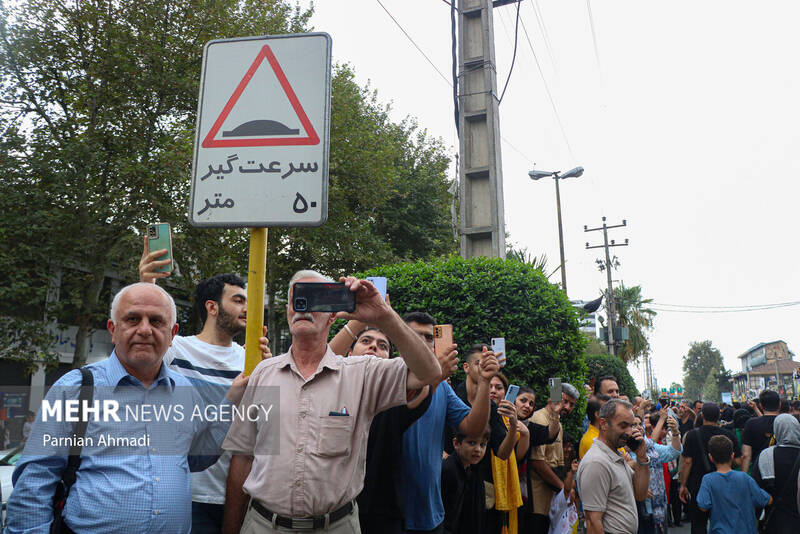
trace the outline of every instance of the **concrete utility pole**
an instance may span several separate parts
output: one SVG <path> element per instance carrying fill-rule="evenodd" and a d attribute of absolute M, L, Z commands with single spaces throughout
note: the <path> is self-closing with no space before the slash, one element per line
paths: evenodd
<path fill-rule="evenodd" d="M 608 327 L 608 346 L 611 354 L 616 355 L 616 350 L 614 338 L 615 314 L 616 314 L 611 271 L 612 266 L 610 257 L 609 248 L 619 246 L 628 246 L 629 241 L 626 237 L 624 244 L 618 244 L 612 239 L 609 244 L 608 235 L 608 230 L 626 226 L 626 220 L 623 219 L 622 224 L 610 226 L 606 225 L 606 217 L 602 217 L 603 225 L 600 227 L 589 229 L 585 224 L 584 231 L 589 232 L 603 230 L 604 244 L 602 245 L 590 246 L 588 242 L 586 244 L 586 249 L 605 248 L 605 268 L 607 276 Z"/>
<path fill-rule="evenodd" d="M 458 76 L 460 175 L 460 252 L 462 257 L 505 257 L 505 238 L 503 186 L 500 145 L 499 118 L 493 26 L 493 0 L 458 0 Z"/>

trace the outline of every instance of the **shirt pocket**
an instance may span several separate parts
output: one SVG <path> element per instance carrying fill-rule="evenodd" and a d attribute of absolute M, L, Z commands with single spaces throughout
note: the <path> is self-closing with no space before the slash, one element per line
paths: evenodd
<path fill-rule="evenodd" d="M 317 439 L 316 454 L 325 457 L 333 457 L 345 455 L 349 455 L 353 431 L 353 418 L 350 416 L 320 416 L 319 429 Z"/>

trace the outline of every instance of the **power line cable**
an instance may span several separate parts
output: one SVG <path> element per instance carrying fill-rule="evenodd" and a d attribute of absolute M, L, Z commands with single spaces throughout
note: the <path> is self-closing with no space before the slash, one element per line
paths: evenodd
<path fill-rule="evenodd" d="M 575 162 L 575 158 L 559 113 L 551 93 L 537 56 L 535 52 L 529 35 L 525 25 L 524 20 L 520 19 L 524 34 L 528 43 L 547 95 L 567 148 L 571 158 Z"/>
<path fill-rule="evenodd" d="M 456 9 L 455 0 L 450 4 L 451 8 L 450 19 L 451 17 L 451 43 L 452 65 L 452 83 L 453 93 L 454 115 L 455 124 L 457 137 L 460 136 L 458 89 L 458 75 L 457 71 L 458 65 L 457 55 L 456 14 L 457 9 Z"/>
<path fill-rule="evenodd" d="M 670 304 L 657 302 L 653 302 L 652 304 L 658 306 L 703 309 L 733 309 L 754 308 L 773 307 L 788 306 L 800 304 L 800 301 L 787 301 L 789 302 L 769 303 L 765 304 L 743 305 L 715 306 L 676 304 Z"/>
<path fill-rule="evenodd" d="M 502 101 L 510 80 L 514 67 L 517 51 L 518 36 L 518 32 L 520 20 L 520 14 L 521 0 L 517 0 L 516 18 L 514 38 L 514 45 L 511 64 L 506 81 L 498 101 L 498 107 Z"/>
<path fill-rule="evenodd" d="M 651 309 L 658 312 L 673 313 L 715 314 L 726 313 L 736 313 L 760 311 L 765 311 L 786 308 L 800 305 L 800 301 L 795 303 L 787 303 L 779 305 L 732 309 L 693 309 L 661 308 L 656 306 L 652 306 Z"/>
<path fill-rule="evenodd" d="M 549 35 L 545 24 L 541 9 L 536 0 L 533 0 L 530 4 L 536 18 L 541 31 L 545 46 L 547 52 L 554 70 L 557 71 L 557 67 L 550 43 Z"/>
<path fill-rule="evenodd" d="M 592 11 L 591 9 L 590 0 L 587 0 L 587 8 L 592 37 L 594 50 L 598 69 L 598 72 L 602 73 L 598 47 L 596 34 Z"/>
<path fill-rule="evenodd" d="M 454 94 L 456 113 L 458 113 L 457 74 L 457 65 L 454 69 L 456 73 L 455 77 L 456 83 L 453 83 L 444 76 L 441 71 L 431 60 L 388 10 L 380 0 L 375 0 L 384 10 L 412 44 L 425 58 L 428 62 L 445 81 L 450 86 L 454 88 Z M 513 150 L 525 158 L 528 162 L 533 163 L 534 161 L 531 157 L 512 144 L 508 139 L 501 135 L 501 140 Z M 452 32 L 455 36 L 455 26 L 453 23 L 453 16 L 451 11 L 451 25 L 453 25 Z M 455 5 L 445 1 L 451 6 L 451 10 L 456 11 Z M 456 126 L 457 135 L 460 135 L 458 126 Z M 456 124 L 458 124 L 458 119 L 456 116 Z M 455 44 L 452 49 L 455 51 Z"/>
<path fill-rule="evenodd" d="M 423 56 L 445 82 L 451 86 L 453 85 L 447 78 L 432 61 L 428 56 L 417 44 L 414 40 L 397 20 L 389 11 L 381 1 L 382 0 L 376 0 L 377 2 L 413 45 Z"/>

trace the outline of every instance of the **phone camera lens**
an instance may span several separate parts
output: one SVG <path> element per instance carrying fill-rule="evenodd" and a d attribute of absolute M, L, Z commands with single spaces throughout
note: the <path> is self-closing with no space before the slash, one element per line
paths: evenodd
<path fill-rule="evenodd" d="M 307 309 L 307 301 L 305 297 L 298 297 L 294 299 L 294 310 L 298 312 L 305 312 Z"/>

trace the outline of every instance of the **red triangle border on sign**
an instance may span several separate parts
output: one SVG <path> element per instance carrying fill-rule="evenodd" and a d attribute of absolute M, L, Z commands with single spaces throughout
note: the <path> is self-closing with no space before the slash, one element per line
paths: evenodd
<path fill-rule="evenodd" d="M 264 45 L 248 70 L 236 88 L 225 106 L 201 144 L 202 148 L 237 147 L 280 146 L 316 145 L 320 142 L 319 138 L 269 45 Z M 244 90 L 265 58 L 268 61 L 291 105 L 307 134 L 306 137 L 257 138 L 243 139 L 214 139 Z"/>

